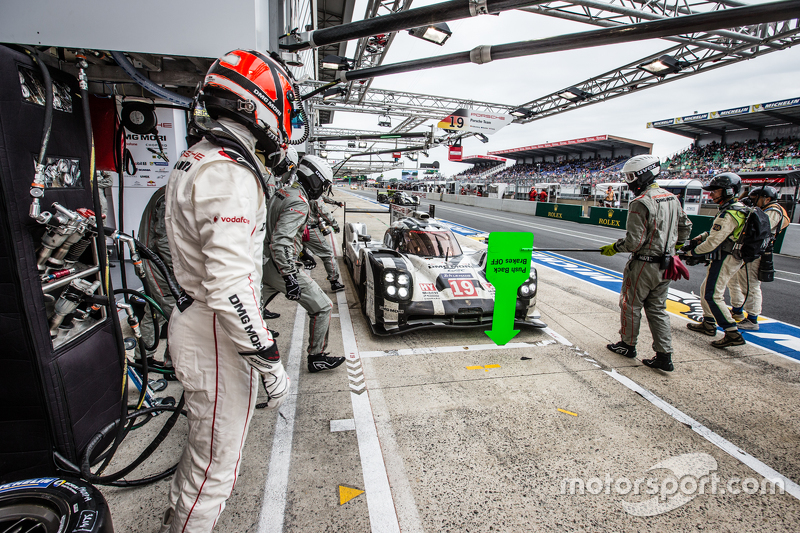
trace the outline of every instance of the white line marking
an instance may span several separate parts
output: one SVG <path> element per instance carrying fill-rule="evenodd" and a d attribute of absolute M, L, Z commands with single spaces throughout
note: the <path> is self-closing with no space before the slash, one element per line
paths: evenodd
<path fill-rule="evenodd" d="M 353 419 L 342 419 L 338 420 L 330 420 L 330 432 L 337 432 L 355 430 L 355 423 Z"/>
<path fill-rule="evenodd" d="M 501 346 L 494 344 L 466 345 L 419 348 L 363 352 L 359 355 L 362 359 L 367 358 L 373 358 L 397 356 L 420 355 L 439 353 L 462 352 L 466 352 L 492 350 L 501 350 L 523 348 L 528 348 L 553 344 L 555 342 L 548 340 L 532 343 L 511 343 Z"/>
<path fill-rule="evenodd" d="M 368 391 L 364 394 L 358 395 L 351 392 L 351 399 L 367 502 L 372 533 L 400 533 L 400 529 L 376 428 Z M 336 295 L 339 310 L 343 344 L 348 362 L 360 359 L 345 293 L 339 291 Z M 366 384 L 357 387 L 351 384 L 350 387 L 359 390 Z"/>
<path fill-rule="evenodd" d="M 256 533 L 279 533 L 283 531 L 293 436 L 293 432 L 297 403 L 297 395 L 306 311 L 298 306 L 285 370 L 290 380 L 290 393 L 280 408 L 276 418 L 267 479 L 265 484 L 261 508 Z"/>
<path fill-rule="evenodd" d="M 544 332 L 549 335 L 558 342 L 563 345 L 572 346 L 572 343 L 564 337 L 548 327 L 544 328 Z"/>
<path fill-rule="evenodd" d="M 612 371 L 603 371 L 608 375 L 631 390 L 637 393 L 654 405 L 680 422 L 688 426 L 698 434 L 719 448 L 769 480 L 781 479 L 785 486 L 785 491 L 800 500 L 800 486 L 730 442 L 658 397 L 648 390 L 612 369 Z"/>
<path fill-rule="evenodd" d="M 775 279 L 776 279 L 793 283 L 797 283 L 800 284 L 800 281 L 790 280 L 783 278 L 776 277 Z"/>
<path fill-rule="evenodd" d="M 608 237 L 604 237 L 600 235 L 595 235 L 584 232 L 575 232 L 562 229 L 564 228 L 556 229 L 550 226 L 527 221 L 522 221 L 505 217 L 501 217 L 483 214 L 466 210 L 442 206 L 437 205 L 437 210 L 442 209 L 457 212 L 474 216 L 508 223 L 529 228 L 534 228 L 543 231 L 555 233 L 561 235 L 568 235 L 577 238 L 594 242 L 603 243 L 608 242 Z M 588 238 L 587 235 L 594 235 Z M 614 230 L 618 232 L 623 230 Z"/>

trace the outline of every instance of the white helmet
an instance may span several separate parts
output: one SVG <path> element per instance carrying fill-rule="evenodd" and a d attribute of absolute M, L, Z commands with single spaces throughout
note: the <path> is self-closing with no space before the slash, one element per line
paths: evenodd
<path fill-rule="evenodd" d="M 284 157 L 278 165 L 273 170 L 274 174 L 285 179 L 286 175 L 292 171 L 296 170 L 299 157 L 296 150 L 292 145 L 288 145 Z"/>
<path fill-rule="evenodd" d="M 648 186 L 653 182 L 660 171 L 660 162 L 658 157 L 650 154 L 642 154 L 633 157 L 627 161 L 623 167 L 622 172 L 624 179 L 634 193 L 639 194 Z"/>
<path fill-rule="evenodd" d="M 305 155 L 299 162 L 296 175 L 298 180 L 308 194 L 310 199 L 315 200 L 319 198 L 332 186 L 333 178 L 333 173 L 329 164 L 323 159 L 317 156 L 309 155 Z"/>

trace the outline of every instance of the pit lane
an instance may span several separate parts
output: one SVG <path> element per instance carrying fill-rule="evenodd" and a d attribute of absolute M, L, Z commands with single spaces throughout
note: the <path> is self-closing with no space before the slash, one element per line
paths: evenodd
<path fill-rule="evenodd" d="M 800 480 L 799 426 L 796 416 L 800 386 L 798 364 L 750 345 L 721 351 L 709 347 L 707 338 L 688 332 L 682 319 L 673 317 L 676 371 L 668 376 L 605 350 L 605 344 L 617 339 L 618 317 L 617 298 L 611 291 L 551 268 L 540 268 L 539 309 L 550 330 L 524 330 L 507 349 L 494 349 L 482 330 L 424 330 L 387 338 L 372 336 L 361 312 L 349 274 L 340 260 L 346 292 L 331 296 L 335 307 L 330 333 L 330 351 L 348 356 L 347 363 L 334 372 L 307 374 L 304 363 L 306 319 L 293 303 L 278 298 L 270 308 L 283 314 L 269 325 L 281 331 L 280 346 L 287 359 L 294 395 L 278 412 L 256 411 L 245 448 L 239 480 L 216 529 L 223 531 L 484 531 L 711 530 L 794 531 L 800 502 L 791 481 Z M 645 502 L 653 496 L 607 493 L 562 494 L 564 479 L 644 478 L 655 464 L 689 454 L 706 454 L 715 460 L 720 478 L 763 478 L 769 467 L 789 482 L 786 494 L 702 494 L 664 514 L 640 517 L 624 509 L 623 502 Z M 132 531 L 153 531 L 169 485 L 167 481 L 131 492 L 113 488 L 106 492 L 117 525 Z M 186 432 L 183 422 L 158 457 L 165 463 L 176 460 Z M 380 237 L 388 224 L 388 215 L 358 215 L 375 239 Z M 644 327 L 639 345 L 642 355 L 648 354 L 649 332 Z M 465 236 L 458 239 L 464 247 L 481 247 L 480 243 Z M 318 268 L 311 273 L 324 289 L 324 271 Z M 342 494 L 359 494 L 340 505 Z"/>

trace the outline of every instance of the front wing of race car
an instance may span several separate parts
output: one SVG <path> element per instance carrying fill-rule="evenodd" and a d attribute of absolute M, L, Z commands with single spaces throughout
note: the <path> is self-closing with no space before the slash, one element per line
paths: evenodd
<path fill-rule="evenodd" d="M 354 234 L 345 240 L 345 259 L 352 276 L 371 330 L 377 335 L 391 335 L 424 328 L 454 328 L 491 327 L 495 303 L 494 288 L 485 278 L 485 254 L 466 254 L 448 260 L 437 258 L 430 259 L 401 253 L 384 247 L 379 242 L 358 240 L 358 229 L 348 228 Z M 546 328 L 536 308 L 536 300 L 538 279 L 535 268 L 531 268 L 531 276 L 525 283 L 528 292 L 524 297 L 519 291 L 515 306 L 515 326 Z"/>

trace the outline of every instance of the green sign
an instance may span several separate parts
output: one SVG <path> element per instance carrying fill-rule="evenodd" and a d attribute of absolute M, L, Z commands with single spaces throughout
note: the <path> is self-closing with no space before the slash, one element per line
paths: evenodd
<path fill-rule="evenodd" d="M 484 332 L 498 345 L 505 345 L 520 332 L 514 329 L 514 319 L 517 297 L 517 290 L 530 276 L 531 251 L 533 246 L 534 234 L 527 232 L 492 232 L 489 236 L 488 253 L 486 265 L 487 280 L 495 286 L 495 296 L 492 329 Z"/>
<path fill-rule="evenodd" d="M 553 203 L 537 202 L 536 211 L 535 215 L 560 220 L 564 220 L 576 222 L 581 222 L 582 209 L 581 205 L 557 204 Z"/>
<path fill-rule="evenodd" d="M 589 220 L 590 224 L 622 229 L 626 229 L 626 223 L 628 211 L 625 209 L 618 209 L 594 206 L 590 207 Z"/>

